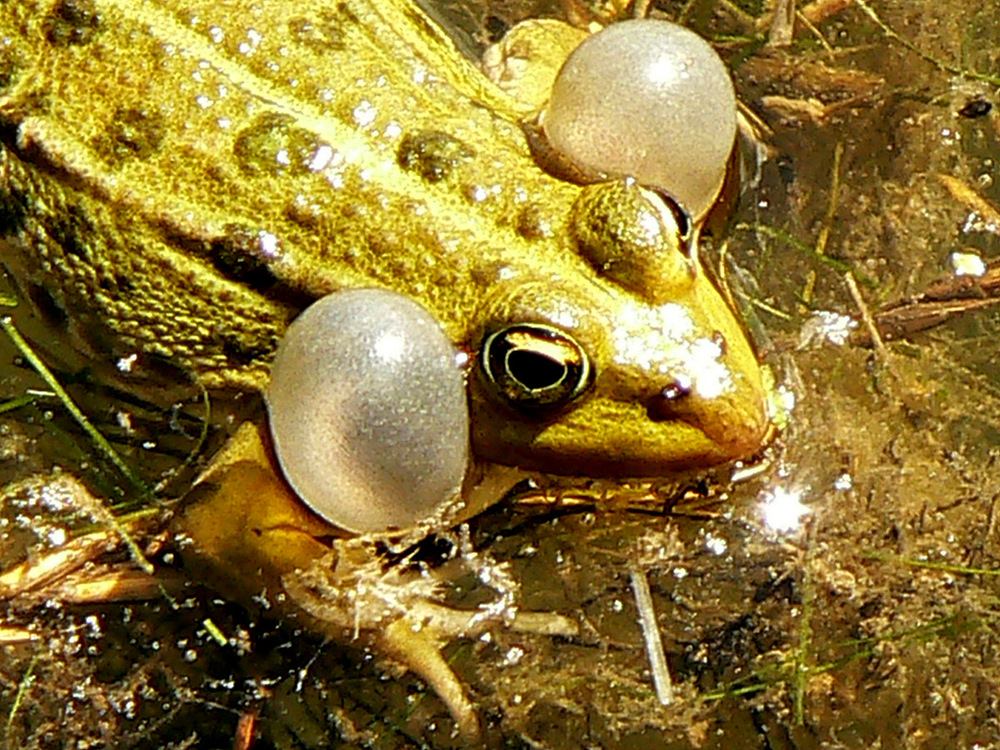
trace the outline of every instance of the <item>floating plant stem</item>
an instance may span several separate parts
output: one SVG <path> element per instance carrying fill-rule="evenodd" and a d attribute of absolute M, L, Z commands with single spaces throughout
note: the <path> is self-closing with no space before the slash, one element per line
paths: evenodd
<path fill-rule="evenodd" d="M 32 366 L 56 395 L 69 413 L 91 440 L 98 452 L 113 464 L 134 488 L 144 496 L 152 496 L 144 483 L 118 454 L 103 435 L 97 430 L 44 363 L 21 335 L 9 316 L 0 316 L 0 326 L 8 336 L 19 352 Z M 109 511 L 107 515 L 107 522 L 118 533 L 129 549 L 134 562 L 147 574 L 153 574 L 154 568 L 145 556 L 132 536 Z"/>
<path fill-rule="evenodd" d="M 1000 77 L 963 68 L 946 62 L 922 50 L 913 43 L 900 35 L 879 17 L 875 10 L 869 6 L 865 0 L 855 0 L 857 5 L 879 28 L 888 38 L 898 43 L 924 60 L 944 71 L 967 79 L 984 81 L 994 85 L 1000 85 Z"/>
<path fill-rule="evenodd" d="M 13 724 L 22 702 L 27 692 L 34 683 L 34 671 L 38 658 L 37 652 L 32 658 L 18 686 L 17 692 L 9 712 L 5 728 L 4 737 L 10 737 Z"/>

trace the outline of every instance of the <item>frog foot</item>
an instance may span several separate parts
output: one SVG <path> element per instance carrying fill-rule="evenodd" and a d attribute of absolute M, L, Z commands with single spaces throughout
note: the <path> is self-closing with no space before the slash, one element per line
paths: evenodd
<path fill-rule="evenodd" d="M 475 610 L 460 610 L 433 601 L 441 595 L 442 583 L 433 576 L 397 564 L 384 569 L 384 560 L 373 554 L 363 540 L 343 540 L 332 553 L 303 570 L 295 570 L 282 577 L 282 587 L 297 607 L 309 616 L 311 629 L 335 639 L 369 641 L 377 653 L 405 667 L 423 679 L 445 704 L 464 740 L 474 742 L 480 735 L 478 712 L 461 681 L 442 654 L 442 648 L 455 639 L 475 637 L 500 620 L 514 632 L 570 637 L 579 636 L 579 625 L 567 616 L 546 612 L 519 612 L 513 602 L 513 588 L 504 583 L 503 567 L 485 559 L 480 553 L 472 553 L 465 534 L 460 532 L 462 560 L 476 568 L 481 580 L 487 580 L 502 593 L 496 602 Z"/>

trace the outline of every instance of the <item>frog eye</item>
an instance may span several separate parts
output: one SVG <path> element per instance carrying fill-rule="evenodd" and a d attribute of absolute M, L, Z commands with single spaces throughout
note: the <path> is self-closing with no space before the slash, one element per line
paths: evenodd
<path fill-rule="evenodd" d="M 563 406 L 582 394 L 592 382 L 592 370 L 589 357 L 575 340 L 561 331 L 543 324 L 519 324 L 510 326 L 490 335 L 484 342 L 481 354 L 482 369 L 488 380 L 500 395 L 516 407 L 527 409 L 549 409 Z"/>
<path fill-rule="evenodd" d="M 305 310 L 289 327 L 274 359 L 266 395 L 271 433 L 278 461 L 287 481 L 306 504 L 333 525 L 358 533 L 410 527 L 427 518 L 458 496 L 469 459 L 468 410 L 463 371 L 457 353 L 435 319 L 419 305 L 405 296 L 384 290 L 366 289 L 339 292 L 325 297 Z"/>
<path fill-rule="evenodd" d="M 548 146 L 583 174 L 634 177 L 640 184 L 660 190 L 674 198 L 697 222 L 706 214 L 720 191 L 736 135 L 737 107 L 733 85 L 723 62 L 708 43 L 690 30 L 667 21 L 646 19 L 615 23 L 585 40 L 569 57 L 555 80 L 548 105 L 538 121 Z"/>
<path fill-rule="evenodd" d="M 668 194 L 664 191 L 659 189 L 653 189 L 652 191 L 662 202 L 665 207 L 670 213 L 673 219 L 675 225 L 678 238 L 681 244 L 686 250 L 687 254 L 692 255 L 692 249 L 695 243 L 692 242 L 693 234 L 693 228 L 691 218 L 685 210 Z"/>

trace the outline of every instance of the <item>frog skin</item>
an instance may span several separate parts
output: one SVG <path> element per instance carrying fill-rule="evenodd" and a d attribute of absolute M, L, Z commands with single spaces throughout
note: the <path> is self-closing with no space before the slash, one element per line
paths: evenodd
<path fill-rule="evenodd" d="M 658 237 L 642 237 L 634 216 L 595 190 L 552 178 L 533 163 L 520 122 L 527 112 L 458 55 L 448 38 L 405 1 L 298 2 L 290 15 L 282 2 L 180 3 L 127 0 L 27 0 L 5 5 L 0 20 L 4 77 L 0 81 L 0 230 L 5 240 L 2 260 L 31 297 L 58 316 L 100 356 L 163 358 L 184 368 L 209 389 L 261 390 L 282 330 L 307 302 L 341 288 L 378 286 L 410 296 L 430 311 L 456 345 L 475 354 L 486 337 L 513 323 L 543 324 L 564 332 L 590 357 L 594 381 L 579 399 L 547 411 L 521 410 L 498 396 L 477 372 L 469 376 L 474 455 L 556 474 L 650 476 L 747 457 L 759 448 L 768 425 L 758 363 L 735 317 L 680 239 L 661 226 Z M 617 226 L 613 252 L 581 250 L 580 226 Z M 651 210 L 639 187 L 625 182 L 611 190 L 648 219 Z"/>

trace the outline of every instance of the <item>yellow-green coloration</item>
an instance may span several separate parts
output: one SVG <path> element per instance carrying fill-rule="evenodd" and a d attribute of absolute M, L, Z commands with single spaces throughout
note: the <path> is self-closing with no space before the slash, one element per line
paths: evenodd
<path fill-rule="evenodd" d="M 484 377 L 469 373 L 474 450 L 478 456 L 551 472 L 647 476 L 744 457 L 758 449 L 768 426 L 758 365 L 737 321 L 666 219 L 653 241 L 601 250 L 591 237 L 580 251 L 581 227 L 615 227 L 605 245 L 624 232 L 642 195 L 633 195 L 623 217 L 576 186 L 547 175 L 533 163 L 519 122 L 528 109 L 494 87 L 407 0 L 285 3 L 275 0 L 176 3 L 168 0 L 18 0 L 0 12 L 0 230 L 5 241 L 2 260 L 36 301 L 66 320 L 100 354 L 160 356 L 189 371 L 208 388 L 262 389 L 269 363 L 286 323 L 311 299 L 347 287 L 379 286 L 410 295 L 432 312 L 455 343 L 475 354 L 486 337 L 507 325 L 527 322 L 552 326 L 570 335 L 590 358 L 594 384 L 576 400 L 555 412 L 523 413 L 495 397 Z M 610 217 L 587 216 L 596 202 Z M 644 216 L 664 213 L 650 202 Z"/>

